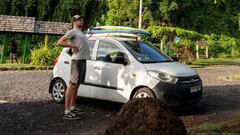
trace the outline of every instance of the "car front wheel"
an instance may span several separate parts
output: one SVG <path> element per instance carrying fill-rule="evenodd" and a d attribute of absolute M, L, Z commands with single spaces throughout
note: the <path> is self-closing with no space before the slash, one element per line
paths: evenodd
<path fill-rule="evenodd" d="M 65 95 L 65 91 L 67 87 L 64 81 L 60 79 L 56 79 L 58 80 L 55 80 L 51 86 L 51 95 L 53 99 L 56 103 L 63 103 L 64 101 Z"/>
<path fill-rule="evenodd" d="M 155 96 L 151 89 L 144 87 L 145 88 L 140 88 L 140 89 L 136 91 L 133 97 L 134 98 L 155 98 Z"/>

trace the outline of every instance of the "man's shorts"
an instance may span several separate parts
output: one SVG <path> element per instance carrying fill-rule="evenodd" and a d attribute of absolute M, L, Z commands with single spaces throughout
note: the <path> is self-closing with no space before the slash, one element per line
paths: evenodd
<path fill-rule="evenodd" d="M 17 54 L 15 53 L 10 52 L 10 58 L 14 58 L 14 60 L 17 56 Z"/>
<path fill-rule="evenodd" d="M 86 70 L 86 60 L 72 60 L 71 67 L 70 83 L 79 85 L 84 82 L 85 78 Z"/>

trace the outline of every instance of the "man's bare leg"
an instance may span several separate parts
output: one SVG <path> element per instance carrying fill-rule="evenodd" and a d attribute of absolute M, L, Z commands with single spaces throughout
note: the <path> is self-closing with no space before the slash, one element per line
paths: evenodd
<path fill-rule="evenodd" d="M 71 92 L 73 92 L 72 95 L 72 96 L 70 104 L 70 111 L 74 113 L 75 114 L 79 115 L 82 114 L 86 113 L 82 111 L 77 107 L 76 106 L 77 92 L 78 94 L 79 85 L 76 85 L 75 89 L 76 88 L 74 91 Z"/>
<path fill-rule="evenodd" d="M 75 90 L 74 90 L 76 86 L 74 84 L 70 83 L 66 91 L 65 98 L 65 111 L 70 111 L 70 106 L 73 95 Z"/>
<path fill-rule="evenodd" d="M 70 103 L 70 107 L 75 107 L 76 105 L 77 92 L 78 92 L 79 85 L 76 85 L 74 91 L 73 89 L 72 97 Z"/>
<path fill-rule="evenodd" d="M 78 119 L 79 118 L 75 116 L 77 115 L 73 112 L 72 111 L 70 108 L 70 105 L 74 94 L 77 89 L 76 85 L 71 83 L 70 83 L 66 91 L 65 96 L 65 109 L 63 119 L 67 119 L 72 120 Z"/>
<path fill-rule="evenodd" d="M 18 65 L 18 61 L 16 57 L 15 60 Z"/>

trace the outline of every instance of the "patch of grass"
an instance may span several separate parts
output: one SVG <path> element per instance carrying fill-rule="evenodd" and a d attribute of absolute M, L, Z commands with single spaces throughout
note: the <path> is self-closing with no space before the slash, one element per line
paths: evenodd
<path fill-rule="evenodd" d="M 0 64 L 0 67 L 29 67 L 33 65 L 30 64 L 21 64 L 13 63 L 15 64 L 7 63 L 5 64 Z"/>
<path fill-rule="evenodd" d="M 25 67 L 23 68 L 32 67 L 45 67 L 43 66 L 38 66 L 30 64 L 26 64 L 18 63 L 20 64 L 15 63 L 11 64 L 13 63 L 6 63 L 4 64 L 0 64 L 0 68 L 21 68 Z"/>
<path fill-rule="evenodd" d="M 229 132 L 225 132 L 220 135 L 240 135 L 240 133 L 233 133 Z"/>
<path fill-rule="evenodd" d="M 38 72 L 39 73 L 50 73 L 53 71 L 47 70 L 18 70 L 14 71 L 8 71 L 0 72 L 0 74 L 10 74 L 23 73 L 32 73 L 30 72 L 34 73 Z"/>
<path fill-rule="evenodd" d="M 229 135 L 239 135 L 239 133 L 235 133 L 234 131 L 232 132 L 226 130 L 228 130 L 235 127 L 239 127 L 240 123 L 240 118 L 233 118 L 235 119 L 230 119 L 230 120 L 218 123 L 205 123 L 201 125 L 187 129 L 187 130 L 189 133 L 190 134 L 207 135 L 211 134 L 211 135 L 222 133 L 220 134 Z"/>
<path fill-rule="evenodd" d="M 240 79 L 240 74 L 235 74 L 231 75 L 227 75 L 227 77 L 234 79 Z"/>
<path fill-rule="evenodd" d="M 220 65 L 240 65 L 240 58 L 212 58 L 208 59 L 200 59 L 193 62 L 191 66 L 205 66 Z"/>
<path fill-rule="evenodd" d="M 194 68 L 203 68 L 205 66 L 199 65 L 188 65 L 189 67 Z"/>
<path fill-rule="evenodd" d="M 215 132 L 210 132 L 208 133 L 197 133 L 197 135 L 219 135 Z"/>
<path fill-rule="evenodd" d="M 217 131 L 215 130 L 219 129 L 219 125 L 215 124 L 203 124 L 205 125 L 200 125 L 198 128 L 198 130 L 203 131 Z"/>
<path fill-rule="evenodd" d="M 229 75 L 224 75 L 217 78 L 223 80 L 230 79 L 240 79 L 240 74 L 227 74 Z"/>

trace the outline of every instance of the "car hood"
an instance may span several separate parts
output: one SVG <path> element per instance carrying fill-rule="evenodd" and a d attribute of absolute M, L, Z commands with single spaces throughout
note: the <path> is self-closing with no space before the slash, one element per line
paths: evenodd
<path fill-rule="evenodd" d="M 197 74 L 194 70 L 185 65 L 181 64 L 177 62 L 168 62 L 164 63 L 160 63 L 148 64 L 144 64 L 144 65 L 147 70 L 158 71 L 169 74 L 173 76 L 180 77 L 193 76 Z"/>

